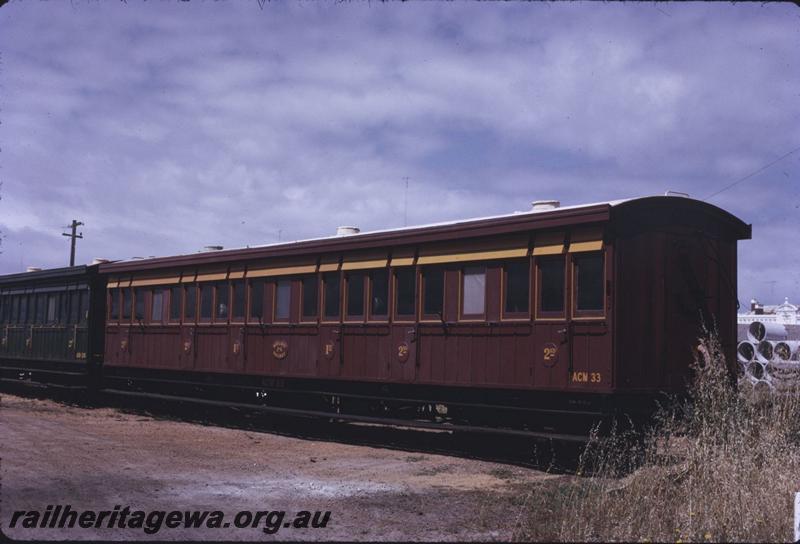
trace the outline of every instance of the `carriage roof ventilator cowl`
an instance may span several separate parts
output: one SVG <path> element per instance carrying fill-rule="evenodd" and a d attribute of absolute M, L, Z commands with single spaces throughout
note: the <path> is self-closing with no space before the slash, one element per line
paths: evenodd
<path fill-rule="evenodd" d="M 546 211 L 556 209 L 560 207 L 560 201 L 556 200 L 536 200 L 531 203 L 531 211 L 535 212 Z"/>
<path fill-rule="evenodd" d="M 355 226 L 338 226 L 336 232 L 336 236 L 347 236 L 356 234 L 360 233 L 360 228 Z"/>

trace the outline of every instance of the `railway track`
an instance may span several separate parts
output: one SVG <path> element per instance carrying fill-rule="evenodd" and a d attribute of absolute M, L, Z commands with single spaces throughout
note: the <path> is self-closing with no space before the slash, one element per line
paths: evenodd
<path fill-rule="evenodd" d="M 46 386 L 34 387 L 4 382 L 0 386 L 0 391 L 22 396 L 45 398 L 89 410 L 101 407 L 108 407 L 146 416 L 198 424 L 250 430 L 305 439 L 384 448 L 420 453 L 433 453 L 567 473 L 574 471 L 588 439 L 582 436 L 564 435 L 421 421 L 335 414 L 309 410 L 300 410 L 155 394 L 145 394 L 116 390 L 104 390 L 91 398 L 78 388 L 62 387 L 55 390 Z"/>

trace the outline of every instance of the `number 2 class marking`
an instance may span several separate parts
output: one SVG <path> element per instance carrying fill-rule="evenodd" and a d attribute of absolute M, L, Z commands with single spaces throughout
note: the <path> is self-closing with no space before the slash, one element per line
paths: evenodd
<path fill-rule="evenodd" d="M 547 342 L 542 347 L 543 359 L 543 363 L 546 368 L 553 368 L 557 364 L 558 358 L 558 347 L 553 343 Z"/>

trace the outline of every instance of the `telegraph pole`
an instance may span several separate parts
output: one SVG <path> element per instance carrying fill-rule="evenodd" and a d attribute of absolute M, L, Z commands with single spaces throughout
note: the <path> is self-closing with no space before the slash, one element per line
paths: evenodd
<path fill-rule="evenodd" d="M 64 228 L 71 228 L 71 233 L 62 233 L 63 236 L 71 237 L 70 265 L 70 267 L 74 266 L 75 258 L 76 243 L 76 239 L 83 238 L 82 232 L 77 234 L 77 226 L 85 225 L 83 223 L 73 219 L 71 225 Z"/>

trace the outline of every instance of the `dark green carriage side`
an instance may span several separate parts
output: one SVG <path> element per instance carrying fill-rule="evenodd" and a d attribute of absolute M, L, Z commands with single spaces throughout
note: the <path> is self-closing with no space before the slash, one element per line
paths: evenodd
<path fill-rule="evenodd" d="M 0 381 L 7 383 L 82 389 L 92 384 L 101 367 L 104 341 L 103 326 L 105 311 L 105 279 L 98 275 L 96 264 L 46 270 L 0 276 Z"/>

